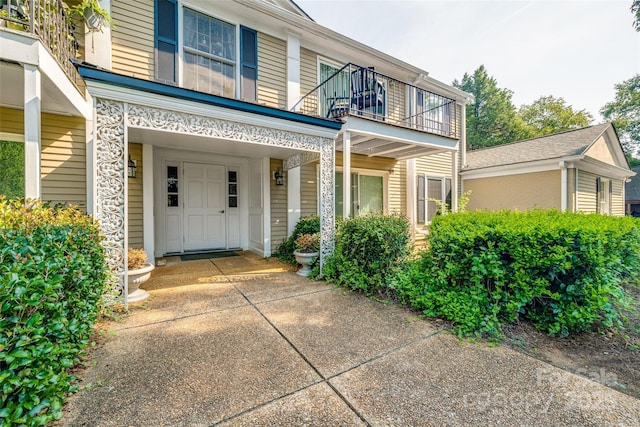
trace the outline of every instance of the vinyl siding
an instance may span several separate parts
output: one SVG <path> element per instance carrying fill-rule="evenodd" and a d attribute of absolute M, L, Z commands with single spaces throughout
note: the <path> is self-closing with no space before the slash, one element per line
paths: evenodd
<path fill-rule="evenodd" d="M 286 89 L 287 85 L 286 68 L 286 41 L 258 32 L 258 103 L 277 108 L 286 109 L 287 103 Z"/>
<path fill-rule="evenodd" d="M 318 193 L 317 169 L 318 163 L 315 162 L 307 164 L 301 166 L 300 174 L 301 208 L 301 216 L 317 215 L 317 199 Z"/>
<path fill-rule="evenodd" d="M 137 165 L 136 172 L 136 178 L 128 178 L 128 237 L 129 239 L 128 243 L 129 247 L 140 248 L 144 247 L 143 234 L 143 175 L 142 150 L 142 144 L 130 143 L 128 148 L 131 159 L 136 161 Z"/>
<path fill-rule="evenodd" d="M 287 235 L 287 185 L 277 186 L 274 179 L 269 179 L 270 184 L 271 212 L 271 232 L 272 252 L 275 252 Z M 283 163 L 282 160 L 274 159 L 270 159 L 270 171 L 274 171 L 278 167 L 282 168 Z M 285 174 L 285 185 L 287 181 Z"/>
<path fill-rule="evenodd" d="M 388 171 L 396 166 L 397 160 L 385 157 L 370 157 L 358 154 L 351 154 L 351 168 L 356 169 L 364 169 Z M 343 152 L 336 152 L 335 158 L 337 167 L 342 167 L 343 163 Z"/>
<path fill-rule="evenodd" d="M 578 178 L 577 201 L 577 210 L 586 213 L 593 213 L 597 212 L 597 200 L 596 183 L 597 175 L 587 172 L 581 170 L 577 170 Z"/>
<path fill-rule="evenodd" d="M 112 29 L 112 71 L 118 73 L 139 78 L 151 80 L 155 79 L 154 68 L 154 0 L 144 0 L 133 2 L 118 0 L 111 2 L 112 18 L 116 27 Z M 91 42 L 90 36 L 87 36 L 87 50 Z"/>
<path fill-rule="evenodd" d="M 318 77 L 317 54 L 305 48 L 301 48 L 300 53 L 300 97 L 305 96 L 318 85 L 317 81 Z M 313 95 L 305 100 L 305 109 L 310 109 L 317 108 L 317 97 Z"/>
<path fill-rule="evenodd" d="M 624 216 L 624 207 L 625 203 L 624 198 L 624 186 L 623 181 L 619 180 L 612 180 L 611 208 L 611 215 L 618 216 Z"/>
<path fill-rule="evenodd" d="M 407 103 L 406 95 L 407 89 L 406 85 L 404 83 L 394 80 L 389 80 L 387 86 L 387 116 L 391 124 L 397 122 L 404 124 L 408 115 L 406 111 Z"/>
<path fill-rule="evenodd" d="M 453 168 L 452 157 L 453 153 L 449 152 L 444 152 L 426 156 L 424 156 L 416 159 L 416 172 L 419 174 L 423 174 L 434 177 L 445 177 L 452 178 L 453 172 Z"/>
<path fill-rule="evenodd" d="M 471 191 L 468 210 L 497 210 L 504 209 L 524 211 L 537 208 L 547 209 L 551 208 L 560 209 L 561 205 L 561 193 L 560 170 L 550 171 L 476 179 L 465 179 L 464 183 L 465 191 Z"/>
<path fill-rule="evenodd" d="M 407 185 L 407 174 L 406 161 L 398 161 L 393 169 L 393 173 L 390 173 L 388 181 L 389 189 L 389 213 L 399 213 L 407 216 L 407 193 L 406 189 Z"/>

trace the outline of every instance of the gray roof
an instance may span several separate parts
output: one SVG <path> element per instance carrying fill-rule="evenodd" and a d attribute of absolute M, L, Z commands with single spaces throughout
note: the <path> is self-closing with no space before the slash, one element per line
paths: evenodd
<path fill-rule="evenodd" d="M 640 201 L 640 166 L 636 166 L 631 168 L 636 174 L 636 175 L 632 177 L 630 182 L 625 183 L 625 199 L 629 201 Z"/>
<path fill-rule="evenodd" d="M 600 137 L 611 124 L 607 122 L 601 124 L 532 139 L 525 140 L 487 148 L 469 151 L 467 155 L 467 167 L 463 170 L 470 170 L 549 159 L 561 158 L 584 154 L 587 149 Z"/>

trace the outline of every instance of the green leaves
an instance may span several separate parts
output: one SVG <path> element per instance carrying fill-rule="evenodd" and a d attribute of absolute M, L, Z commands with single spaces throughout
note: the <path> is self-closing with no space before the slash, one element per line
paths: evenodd
<path fill-rule="evenodd" d="M 562 213 L 555 211 L 536 211 L 521 213 L 503 211 L 495 213 L 481 212 L 445 215 L 434 219 L 428 241 L 430 249 L 403 274 L 398 275 L 393 283 L 401 300 L 431 316 L 443 317 L 454 322 L 454 330 L 461 335 L 486 335 L 498 338 L 501 334 L 501 325 L 523 318 L 532 320 L 538 329 L 554 334 L 564 335 L 589 329 L 597 322 L 606 327 L 619 325 L 618 309 L 625 301 L 620 283 L 640 277 L 640 223 L 632 218 L 618 218 L 606 216 Z"/>
<path fill-rule="evenodd" d="M 10 201 L 0 198 L 0 385 L 0 425 L 43 425 L 61 416 L 62 401 L 66 393 L 72 391 L 71 382 L 73 378 L 68 371 L 79 359 L 80 352 L 85 345 L 92 330 L 101 297 L 104 291 L 107 271 L 97 225 L 90 218 L 73 208 L 55 209 L 31 201 L 28 206 L 19 201 Z"/>

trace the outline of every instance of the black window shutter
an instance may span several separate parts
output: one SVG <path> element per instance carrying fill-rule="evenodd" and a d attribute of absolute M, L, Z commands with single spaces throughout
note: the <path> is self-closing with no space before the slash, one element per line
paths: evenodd
<path fill-rule="evenodd" d="M 600 193 L 602 190 L 601 186 L 602 186 L 600 177 L 596 177 L 596 211 L 597 213 L 601 213 L 601 208 Z"/>
<path fill-rule="evenodd" d="M 417 178 L 417 221 L 420 225 L 425 223 L 425 179 L 424 175 L 418 175 Z"/>
<path fill-rule="evenodd" d="M 257 101 L 257 83 L 258 63 L 257 40 L 257 32 L 241 25 L 240 30 L 240 44 L 241 56 L 240 60 L 241 82 L 241 99 L 252 101 Z"/>
<path fill-rule="evenodd" d="M 177 57 L 178 47 L 177 43 L 178 35 L 178 9 L 176 0 L 155 0 L 155 51 L 156 79 L 165 83 L 177 84 Z"/>

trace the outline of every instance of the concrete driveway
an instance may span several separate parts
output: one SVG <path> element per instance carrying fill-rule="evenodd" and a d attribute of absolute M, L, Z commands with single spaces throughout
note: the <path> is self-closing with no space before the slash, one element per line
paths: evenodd
<path fill-rule="evenodd" d="M 60 425 L 86 426 L 193 426 L 232 425 L 271 426 L 275 425 L 338 426 L 364 425 L 383 426 L 501 425 L 640 425 L 640 401 L 597 383 L 504 348 L 464 342 L 438 329 L 438 323 L 420 319 L 406 309 L 375 302 L 363 296 L 300 277 L 277 262 L 245 253 L 237 257 L 181 262 L 176 258 L 155 270 L 153 278 L 144 286 L 152 295 L 146 302 L 132 306 L 130 315 L 120 322 L 110 324 L 106 342 L 95 351 L 80 392 L 71 398 Z"/>

